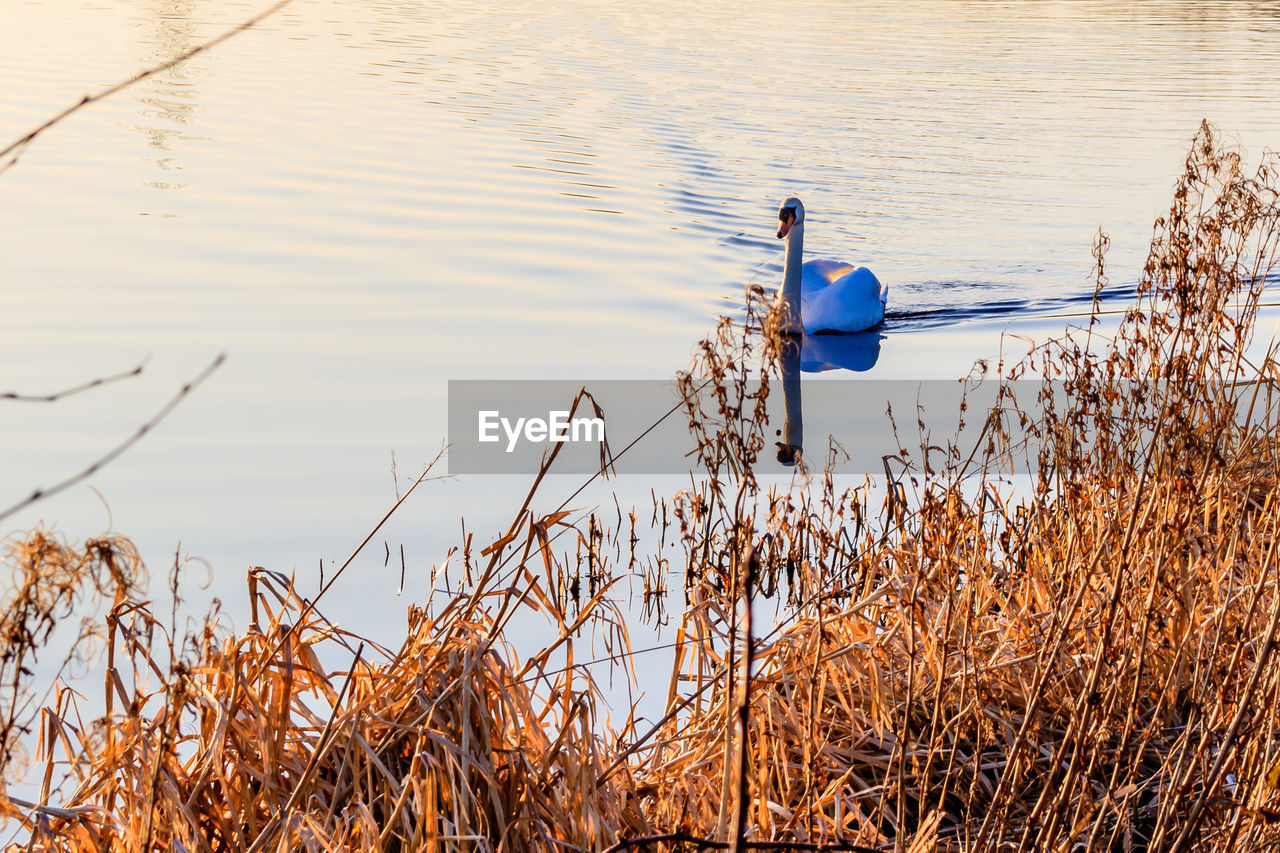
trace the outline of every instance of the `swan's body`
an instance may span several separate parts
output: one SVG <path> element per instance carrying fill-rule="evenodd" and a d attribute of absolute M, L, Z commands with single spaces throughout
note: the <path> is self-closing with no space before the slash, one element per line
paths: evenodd
<path fill-rule="evenodd" d="M 803 261 L 804 207 L 796 197 L 785 199 L 779 210 L 780 227 L 777 236 L 786 240 L 783 286 L 778 296 L 784 311 L 783 331 L 788 333 L 855 332 L 870 328 L 883 321 L 888 290 L 869 269 L 838 261 L 824 260 Z"/>

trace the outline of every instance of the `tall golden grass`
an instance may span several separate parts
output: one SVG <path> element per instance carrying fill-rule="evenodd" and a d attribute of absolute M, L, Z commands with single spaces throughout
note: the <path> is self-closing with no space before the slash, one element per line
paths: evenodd
<path fill-rule="evenodd" d="M 685 380 L 690 420 L 710 475 L 661 506 L 683 549 L 686 585 L 664 715 L 654 726 L 608 725 L 590 669 L 574 660 L 574 638 L 591 621 L 628 652 L 625 619 L 608 605 L 609 577 L 582 591 L 571 560 L 585 547 L 608 565 L 600 519 L 538 509 L 537 483 L 506 534 L 484 549 L 468 589 L 433 615 L 415 608 L 401 647 L 386 650 L 341 631 L 279 576 L 251 573 L 252 627 L 228 637 L 211 625 L 184 644 L 152 614 L 127 574 L 101 587 L 114 601 L 106 626 L 105 718 L 81 725 L 64 693 L 38 717 L 36 756 L 46 781 L 65 771 L 67 783 L 43 787 L 39 803 L 3 802 L 35 850 L 493 850 L 1031 850 L 1256 851 L 1280 845 L 1280 590 L 1275 346 L 1252 339 L 1280 234 L 1274 157 L 1251 175 L 1206 125 L 1197 137 L 1167 216 L 1159 220 L 1137 302 L 1112 333 L 1094 326 L 1036 348 L 1027 360 L 999 369 L 1002 381 L 1037 372 L 1070 392 L 1019 405 L 1011 393 L 988 413 L 979 445 L 897 453 L 912 469 L 876 506 L 867 488 L 839 492 L 828 469 L 803 488 L 764 492 L 751 474 L 766 429 L 744 358 L 773 359 L 780 339 L 725 324 Z M 136 565 L 126 542 L 93 542 L 80 552 L 36 534 L 10 555 L 20 600 L 57 601 L 66 582 L 31 573 L 49 561 L 68 567 Z M 25 690 L 24 660 L 39 643 L 28 617 L 10 607 L 5 627 L 4 690 Z M 515 613 L 541 611 L 552 626 L 544 647 L 518 655 L 503 630 Z M 1010 471 L 1020 432 L 1035 437 L 1031 485 L 1016 502 L 993 486 Z M 772 592 L 788 598 L 782 617 L 763 630 L 752 623 L 752 601 Z M 21 704 L 8 703 L 7 748 L 19 732 Z"/>

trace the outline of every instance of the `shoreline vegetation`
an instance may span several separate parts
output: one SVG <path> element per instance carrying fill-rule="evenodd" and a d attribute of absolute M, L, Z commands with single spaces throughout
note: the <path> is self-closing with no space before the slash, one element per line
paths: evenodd
<path fill-rule="evenodd" d="M 1252 174 L 1206 123 L 1196 138 L 1168 215 L 1159 219 L 1135 304 L 1112 334 L 1088 326 L 996 371 L 1000 382 L 1038 374 L 1070 392 L 962 415 L 985 426 L 977 447 L 922 445 L 894 454 L 901 471 L 875 506 L 867 486 L 838 492 L 829 465 L 788 490 L 763 490 L 751 472 L 766 439 L 762 412 L 778 341 L 755 293 L 747 325 L 723 323 L 682 380 L 706 478 L 661 504 L 661 533 L 674 552 L 630 567 L 615 549 L 629 534 L 594 516 L 536 509 L 545 465 L 506 534 L 467 560 L 468 582 L 432 612 L 414 606 L 400 647 L 387 649 L 341 630 L 277 573 L 249 573 L 250 628 L 232 636 L 212 618 L 184 637 L 176 616 L 151 609 L 139 557 L 126 540 L 102 538 L 75 548 L 40 530 L 10 543 L 0 665 L 0 742 L 9 783 L 29 741 L 40 803 L 0 797 L 0 811 L 24 850 L 355 851 L 1031 850 L 1256 851 L 1280 844 L 1280 497 L 1280 407 L 1276 343 L 1251 350 L 1260 301 L 1277 259 L 1280 225 L 1275 155 Z M 645 571 L 652 596 L 683 597 L 671 671 L 661 720 L 611 722 L 591 670 L 574 656 L 580 628 L 606 635 L 627 671 L 627 618 L 609 602 L 611 588 L 627 571 Z M 97 634 L 105 648 L 104 718 L 83 720 L 67 686 L 37 713 L 29 663 L 56 626 L 96 600 L 111 603 Z M 996 487 L 1012 468 L 1011 424 L 1037 440 L 1029 488 L 1013 502 Z M 550 625 L 543 649 L 516 648 L 503 632 L 514 615 L 537 611 Z M 785 598 L 776 626 L 754 624 L 751 603 L 764 595 Z M 684 563 L 684 589 L 663 589 L 662 559 Z M 1105 285 L 1104 240 L 1099 239 L 1097 287 Z"/>

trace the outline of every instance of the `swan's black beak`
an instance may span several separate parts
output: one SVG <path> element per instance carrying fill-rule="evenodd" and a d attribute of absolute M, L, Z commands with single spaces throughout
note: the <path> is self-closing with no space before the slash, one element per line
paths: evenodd
<path fill-rule="evenodd" d="M 781 239 L 786 237 L 795 221 L 795 210 L 792 208 L 785 208 L 779 212 L 780 226 L 777 233 L 777 237 Z"/>

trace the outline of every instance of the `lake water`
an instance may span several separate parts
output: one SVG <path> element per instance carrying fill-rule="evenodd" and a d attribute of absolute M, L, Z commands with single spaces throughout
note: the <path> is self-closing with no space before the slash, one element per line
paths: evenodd
<path fill-rule="evenodd" d="M 0 392 L 46 393 L 146 363 L 143 376 L 50 404 L 0 403 L 1 506 L 72 474 L 122 440 L 220 352 L 228 361 L 152 435 L 90 480 L 0 523 L 8 531 L 47 522 L 77 540 L 111 527 L 134 538 L 158 575 L 179 546 L 212 566 L 211 594 L 241 602 L 245 566 L 259 564 L 317 583 L 319 566 L 341 562 L 445 439 L 448 379 L 664 379 L 683 366 L 718 314 L 738 312 L 745 283 L 777 284 L 782 250 L 774 235 L 778 200 L 795 193 L 807 203 L 807 252 L 866 263 L 891 287 L 890 314 L 873 377 L 951 378 L 998 349 L 1004 328 L 1048 330 L 1089 297 L 1090 242 L 1101 225 L 1112 237 L 1112 280 L 1122 305 L 1201 118 L 1210 118 L 1254 156 L 1280 141 L 1280 2 L 894 1 L 427 3 L 416 0 L 299 0 L 257 28 L 69 119 L 39 138 L 0 179 Z M 7 0 L 0 15 L 0 145 L 77 99 L 210 38 L 267 5 L 226 0 Z M 384 568 L 384 548 L 405 544 L 412 590 L 458 538 L 462 514 L 481 536 L 508 518 L 523 498 L 526 477 L 475 477 L 427 483 L 351 571 L 329 609 L 346 624 L 367 629 L 402 620 L 398 560 Z M 680 478 L 623 483 L 643 498 L 677 489 Z M 551 483 L 551 507 L 578 482 Z"/>

